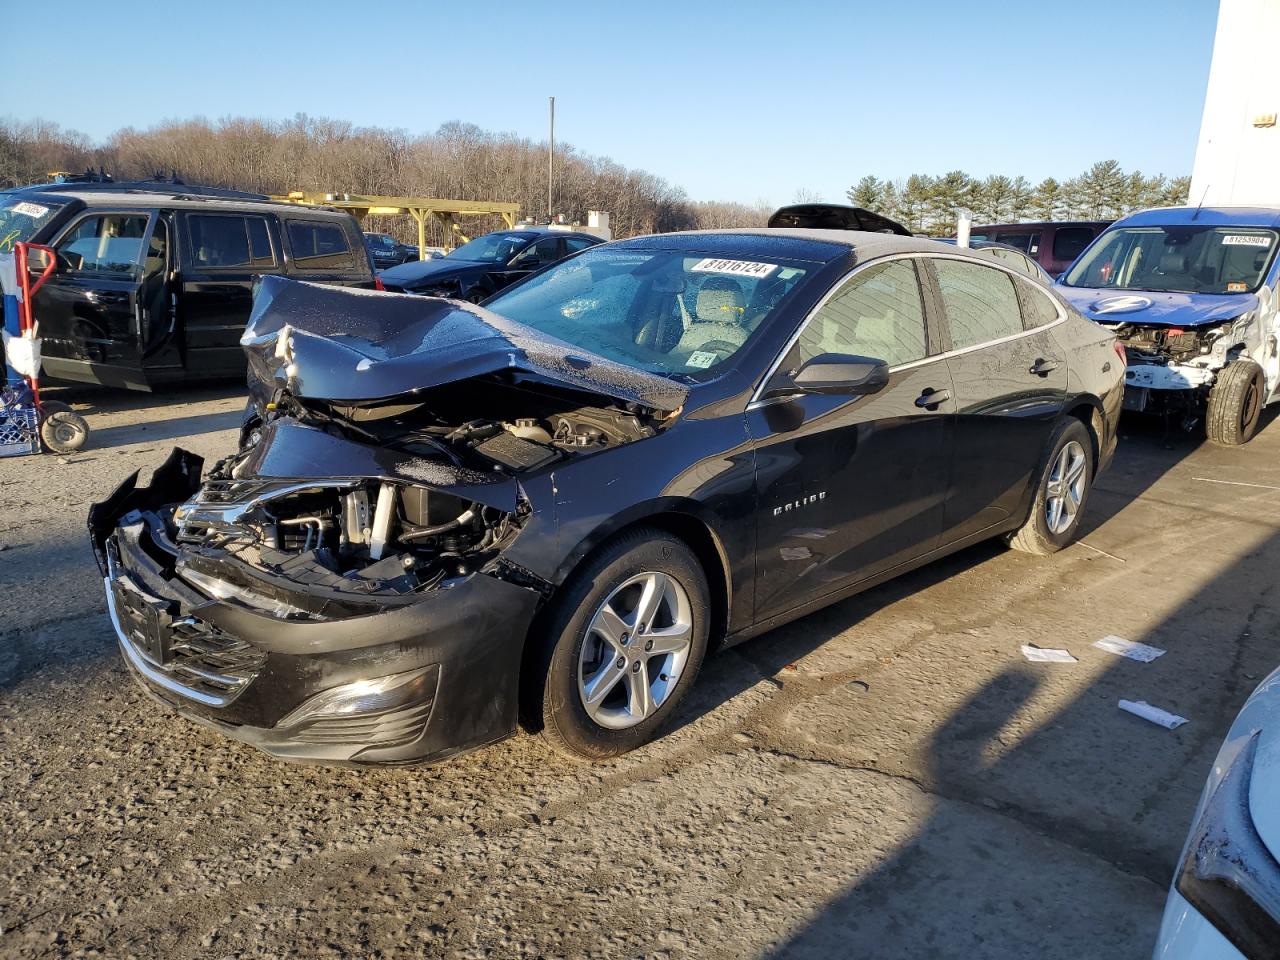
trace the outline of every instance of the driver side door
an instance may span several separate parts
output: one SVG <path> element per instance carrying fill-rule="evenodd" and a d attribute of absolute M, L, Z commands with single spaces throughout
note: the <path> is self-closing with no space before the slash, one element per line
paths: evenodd
<path fill-rule="evenodd" d="M 496 290 L 499 290 L 562 258 L 562 238 L 551 236 L 540 239 L 527 247 L 510 260 L 506 267 L 494 272 L 490 275 Z"/>
<path fill-rule="evenodd" d="M 827 598 L 929 552 L 940 542 L 949 483 L 954 424 L 951 377 L 941 351 L 934 310 L 925 297 L 914 257 L 868 263 L 847 276 L 805 321 L 797 336 L 747 411 L 748 430 L 756 449 L 756 622 L 766 621 L 805 604 Z M 817 395 L 796 391 L 765 399 L 772 390 L 783 390 L 804 362 L 825 353 L 874 357 L 889 364 L 888 384 L 866 396 Z"/>

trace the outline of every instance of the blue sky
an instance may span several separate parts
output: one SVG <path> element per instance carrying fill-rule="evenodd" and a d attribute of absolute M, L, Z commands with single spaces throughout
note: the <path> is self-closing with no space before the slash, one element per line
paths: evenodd
<path fill-rule="evenodd" d="M 299 112 L 421 132 L 453 119 L 540 139 L 545 137 L 548 95 L 557 97 L 557 139 L 665 177 L 697 199 L 789 202 L 800 189 L 837 201 L 863 173 L 889 177 L 963 169 L 974 175 L 1072 176 L 1098 159 L 1115 158 L 1127 169 L 1178 174 L 1191 172 L 1218 10 L 1215 0 L 1075 0 L 1068 2 L 714 2 L 465 2 L 270 3 L 103 0 L 46 5 L 0 0 L 6 36 L 0 115 L 22 120 L 39 116 L 99 139 L 122 126 L 146 127 L 167 119 L 240 115 L 286 118 Z"/>

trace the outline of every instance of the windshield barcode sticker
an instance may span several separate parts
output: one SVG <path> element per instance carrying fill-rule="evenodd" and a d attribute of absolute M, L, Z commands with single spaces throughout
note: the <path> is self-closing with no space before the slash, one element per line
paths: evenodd
<path fill-rule="evenodd" d="M 48 213 L 48 207 L 28 202 L 19 202 L 11 208 L 15 213 L 22 214 L 29 217 L 38 219 Z"/>
<path fill-rule="evenodd" d="M 1222 240 L 1223 245 L 1236 245 L 1253 246 L 1265 248 L 1271 246 L 1271 237 L 1264 235 L 1225 235 Z"/>
<path fill-rule="evenodd" d="M 759 278 L 767 277 L 777 268 L 778 264 L 742 261 L 714 258 L 705 258 L 691 268 L 691 272 L 707 272 L 722 273 Z"/>

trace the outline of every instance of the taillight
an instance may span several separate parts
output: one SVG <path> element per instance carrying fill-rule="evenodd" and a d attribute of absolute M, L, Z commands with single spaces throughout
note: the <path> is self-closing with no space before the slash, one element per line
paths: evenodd
<path fill-rule="evenodd" d="M 385 286 L 383 282 L 379 276 L 375 276 L 374 289 L 381 292 L 385 292 Z"/>
<path fill-rule="evenodd" d="M 1123 365 L 1127 367 L 1127 353 L 1124 344 L 1118 340 L 1113 342 L 1113 348 Z"/>

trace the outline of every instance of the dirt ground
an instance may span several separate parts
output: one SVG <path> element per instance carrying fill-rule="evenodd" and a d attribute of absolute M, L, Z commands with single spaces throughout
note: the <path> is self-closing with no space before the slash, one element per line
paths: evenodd
<path fill-rule="evenodd" d="M 576 765 L 526 735 L 432 768 L 351 771 L 285 765 L 164 712 L 134 685 L 119 659 L 84 530 L 86 508 L 132 470 L 156 467 L 175 441 L 209 457 L 230 449 L 243 400 L 230 388 L 161 396 L 74 391 L 95 432 L 82 454 L 0 460 L 0 956 L 463 956 L 1015 958 L 1147 957 L 1153 945 L 1166 888 L 1202 782 L 1230 720 L 1249 691 L 1278 662 L 1280 425 L 1242 449 L 1220 449 L 1130 423 L 1114 468 L 1095 487 L 1083 543 L 1047 559 L 980 545 L 711 659 L 674 730 L 657 744 L 610 764 Z M 1119 658 L 1090 646 L 1107 633 L 1160 646 L 1169 653 L 1148 665 Z M 1118 711 L 1118 698 L 1144 699 L 1191 719 L 1171 732 Z M 1023 643 L 1071 649 L 1077 664 L 1028 664 L 1018 651 Z"/>

